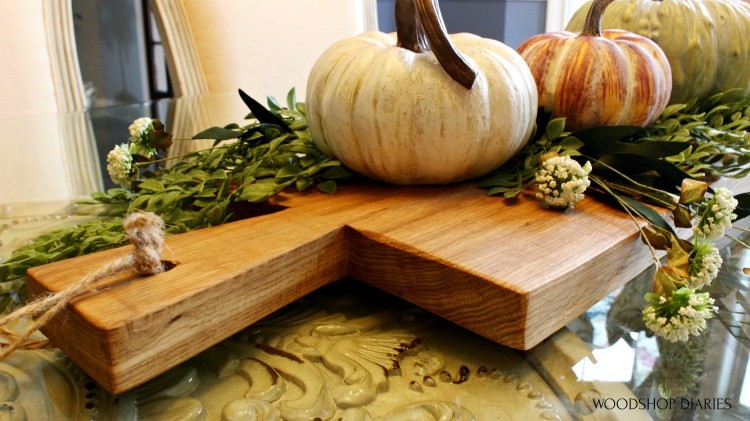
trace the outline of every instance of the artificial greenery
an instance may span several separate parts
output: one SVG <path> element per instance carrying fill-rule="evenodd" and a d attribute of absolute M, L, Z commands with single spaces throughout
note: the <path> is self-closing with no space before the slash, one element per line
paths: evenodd
<path fill-rule="evenodd" d="M 169 146 L 173 140 L 158 120 L 139 119 L 131 130 L 131 147 L 121 146 L 119 166 L 119 178 L 126 187 L 93 194 L 92 202 L 107 205 L 101 219 L 39 237 L 0 265 L 0 295 L 15 292 L 24 284 L 16 280 L 30 267 L 125 244 L 121 215 L 136 211 L 153 211 L 165 220 L 167 233 L 178 233 L 221 224 L 233 219 L 238 203 L 260 203 L 288 188 L 302 191 L 313 186 L 326 193 L 335 193 L 337 181 L 353 175 L 337 161 L 316 149 L 308 131 L 304 104 L 296 101 L 293 89 L 287 97 L 287 107 L 282 107 L 274 98 L 269 98 L 267 109 L 241 91 L 240 95 L 250 109 L 249 124 L 209 128 L 192 139 L 213 139 L 215 144 L 209 149 L 176 157 L 160 158 L 154 152 Z M 750 172 L 750 100 L 720 103 L 726 97 L 719 95 L 699 104 L 695 102 L 668 107 L 658 121 L 647 127 L 599 127 L 571 133 L 565 131 L 565 119 L 553 119 L 541 111 L 537 123 L 538 130 L 522 151 L 480 184 L 490 194 L 513 198 L 536 183 L 541 163 L 553 156 L 570 156 L 581 164 L 592 163 L 587 169 L 594 190 L 604 193 L 633 217 L 642 217 L 650 223 L 640 231 L 658 264 L 655 249 L 667 250 L 667 265 L 658 268 L 654 291 L 660 296 L 666 296 L 689 283 L 693 273 L 690 258 L 700 246 L 712 252 L 712 245 L 692 243 L 678 239 L 671 224 L 645 202 L 670 209 L 675 227 L 687 227 L 702 214 L 710 200 L 703 196 L 707 193 L 720 198 L 698 177 L 709 176 L 742 177 Z M 736 213 L 740 218 L 750 214 L 750 195 L 740 195 Z M 153 165 L 170 161 L 175 163 L 170 168 L 158 168 Z M 149 155 L 132 155 L 131 149 L 147 150 Z"/>
<path fill-rule="evenodd" d="M 142 160 L 134 165 L 139 169 L 149 168 L 155 163 L 177 161 L 172 167 L 155 170 L 142 170 L 129 189 L 119 188 L 92 194 L 93 202 L 107 205 L 101 219 L 38 237 L 25 247 L 14 252 L 10 259 L 0 264 L 0 294 L 16 291 L 21 284 L 13 279 L 23 276 L 28 268 L 126 244 L 121 215 L 139 210 L 157 213 L 163 218 L 167 233 L 178 233 L 221 224 L 233 219 L 235 205 L 244 202 L 255 203 L 264 202 L 287 187 L 302 191 L 314 186 L 325 193 L 335 193 L 337 185 L 335 181 L 349 178 L 352 174 L 337 161 L 319 151 L 311 139 L 307 126 L 304 103 L 297 101 L 293 89 L 287 97 L 287 107 L 282 107 L 273 97 L 268 100 L 269 110 L 242 92 L 241 96 L 250 109 L 249 124 L 242 126 L 236 124 L 211 128 L 195 135 L 193 139 L 215 139 L 214 145 L 209 149 L 172 158 Z"/>
<path fill-rule="evenodd" d="M 750 126 L 750 98 L 731 102 L 724 101 L 727 97 L 732 95 L 731 91 L 715 95 L 699 103 L 695 99 L 686 104 L 676 104 L 668 107 L 657 121 L 640 133 L 634 141 L 643 142 L 658 141 L 683 142 L 689 146 L 681 152 L 666 159 L 692 175 L 722 176 L 740 178 L 750 173 L 750 134 L 747 130 Z"/>
<path fill-rule="evenodd" d="M 568 132 L 564 132 L 565 118 L 550 119 L 550 115 L 540 110 L 537 120 L 536 130 L 532 138 L 522 150 L 496 171 L 488 178 L 480 182 L 480 187 L 489 189 L 488 195 L 502 195 L 507 198 L 514 198 L 536 181 L 535 177 L 541 165 L 542 158 L 551 154 L 555 154 L 563 156 L 572 156 L 581 155 L 578 151 L 584 144 Z"/>
<path fill-rule="evenodd" d="M 39 236 L 31 243 L 15 251 L 11 259 L 0 266 L 0 280 L 7 280 L 24 276 L 26 269 L 53 261 L 61 260 L 80 255 L 113 247 L 122 244 L 126 241 L 125 235 L 122 229 L 122 218 L 109 218 L 105 220 L 95 220 Z"/>
<path fill-rule="evenodd" d="M 750 172 L 750 99 L 727 101 L 731 93 L 717 95 L 699 104 L 695 101 L 668 107 L 655 123 L 645 128 L 632 126 L 596 127 L 572 133 L 564 132 L 564 119 L 552 119 L 541 110 L 537 127 L 544 127 L 518 155 L 480 184 L 491 195 L 515 196 L 536 186 L 536 195 L 550 204 L 560 200 L 572 173 L 590 167 L 587 180 L 578 183 L 588 184 L 604 198 L 613 201 L 632 217 L 651 253 L 657 269 L 653 284 L 653 293 L 647 296 L 643 316 L 650 330 L 672 341 L 682 341 L 706 328 L 706 321 L 718 310 L 709 294 L 696 292 L 711 283 L 722 262 L 713 241 L 725 236 L 725 228 L 732 227 L 732 221 L 750 215 L 750 194 L 734 195 L 725 188 L 712 189 L 707 182 L 719 176 L 742 178 Z M 555 155 L 567 155 L 578 161 L 554 167 L 554 176 L 543 176 L 550 171 L 548 163 L 561 161 Z M 693 241 L 680 240 L 673 227 L 694 229 Z M 671 222 L 647 203 L 671 210 Z M 665 263 L 660 259 L 657 250 L 666 251 Z M 644 227 L 637 220 L 639 216 L 648 222 Z M 573 206 L 573 201 L 566 201 L 565 208 Z"/>
<path fill-rule="evenodd" d="M 307 129 L 304 104 L 297 102 L 292 89 L 288 97 L 288 108 L 281 108 L 274 99 L 269 99 L 270 111 L 242 92 L 241 96 L 251 110 L 252 123 L 243 127 L 233 124 L 220 128 L 215 126 L 196 135 L 192 139 L 215 139 L 214 146 L 210 149 L 183 155 L 173 167 L 155 172 L 146 171 L 132 185 L 133 197 L 129 199 L 128 213 L 138 210 L 154 212 L 164 218 L 168 233 L 177 233 L 225 223 L 232 217 L 231 203 L 240 202 L 263 203 L 289 186 L 302 191 L 314 185 L 323 192 L 332 193 L 336 191 L 336 181 L 352 175 L 338 161 L 327 156 L 316 148 Z M 110 195 L 94 197 L 100 201 L 112 199 Z M 221 141 L 239 139 L 222 145 Z"/>
<path fill-rule="evenodd" d="M 666 208 L 673 212 L 675 224 L 679 227 L 689 227 L 690 202 L 684 201 L 683 180 L 721 176 L 741 178 L 750 172 L 750 97 L 733 102 L 722 102 L 731 92 L 716 95 L 703 102 L 691 101 L 687 104 L 676 104 L 668 107 L 656 122 L 645 128 L 631 126 L 597 127 L 572 133 L 564 131 L 564 119 L 550 119 L 549 115 L 540 109 L 537 126 L 546 128 L 537 132 L 523 150 L 489 177 L 480 183 L 480 187 L 489 189 L 488 194 L 514 197 L 533 186 L 543 158 L 552 155 L 566 155 L 574 157 L 581 162 L 591 161 L 593 165 L 591 177 L 594 189 L 604 193 L 634 213 L 645 218 L 658 227 L 672 232 L 670 225 L 656 212 L 639 202 L 645 202 Z M 738 218 L 749 215 L 750 196 L 739 194 Z"/>
<path fill-rule="evenodd" d="M 575 156 L 596 160 L 594 174 L 601 174 L 606 179 L 613 179 L 615 190 L 626 189 L 644 190 L 637 184 L 629 182 L 623 187 L 617 183 L 626 181 L 611 168 L 620 169 L 642 184 L 678 194 L 676 188 L 685 177 L 720 176 L 740 178 L 750 173 L 750 105 L 750 97 L 733 102 L 722 102 L 731 92 L 716 95 L 700 103 L 694 100 L 686 104 L 675 104 L 668 107 L 656 122 L 645 128 L 629 126 L 591 128 L 574 133 L 564 132 L 564 119 L 550 119 L 549 115 L 541 109 L 537 125 L 546 129 L 539 130 L 521 152 L 480 184 L 491 195 L 502 194 L 506 197 L 514 197 L 534 183 L 534 175 L 539 168 L 542 157 L 550 153 Z M 637 191 L 622 190 L 630 195 L 637 195 Z"/>
<path fill-rule="evenodd" d="M 23 302 L 26 298 L 23 277 L 29 268 L 94 252 L 113 248 L 122 245 L 127 241 L 123 227 L 123 221 L 121 217 L 115 217 L 95 220 L 41 235 L 25 246 L 13 252 L 12 257 L 0 265 L 0 310 L 4 309 L 12 302 L 19 301 Z M 20 298 L 11 300 L 9 294 L 20 294 Z"/>

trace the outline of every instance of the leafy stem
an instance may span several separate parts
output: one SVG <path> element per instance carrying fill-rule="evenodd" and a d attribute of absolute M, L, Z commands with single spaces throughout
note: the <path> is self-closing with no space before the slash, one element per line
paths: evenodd
<path fill-rule="evenodd" d="M 739 244 L 744 247 L 748 249 L 750 249 L 750 245 L 736 237 L 733 236 L 729 234 L 725 234 L 725 236 Z"/>
<path fill-rule="evenodd" d="M 175 156 L 171 156 L 157 159 L 140 162 L 136 162 L 135 165 L 140 166 L 148 166 L 153 164 L 165 162 L 182 159 L 189 156 L 194 156 L 194 155 L 209 151 L 216 149 L 212 147 L 212 148 L 203 149 L 203 150 L 194 151 L 184 154 Z"/>
<path fill-rule="evenodd" d="M 611 171 L 628 182 L 647 191 L 664 195 L 665 191 L 641 183 L 637 181 L 615 168 L 600 160 L 584 155 L 582 156 Z M 655 195 L 649 195 L 642 191 L 626 187 L 618 184 L 617 188 L 625 191 L 629 193 L 633 196 L 641 195 L 646 196 L 655 203 L 672 211 L 677 205 L 673 202 L 669 202 L 660 198 Z"/>
<path fill-rule="evenodd" d="M 593 175 L 589 176 L 590 180 L 596 184 L 614 198 L 622 208 L 631 218 L 638 229 L 644 242 L 648 247 L 654 261 L 657 266 L 661 265 L 655 249 L 650 242 L 641 225 L 633 213 L 639 213 L 624 201 L 608 187 L 606 182 L 598 177 Z M 653 227 L 662 230 L 657 225 Z"/>
<path fill-rule="evenodd" d="M 750 233 L 750 229 L 733 225 L 732 228 L 743 232 Z"/>
<path fill-rule="evenodd" d="M 288 187 L 301 191 L 314 187 L 325 193 L 334 193 L 338 182 L 353 175 L 337 161 L 323 154 L 314 144 L 307 129 L 304 104 L 297 101 L 293 89 L 287 97 L 288 108 L 282 108 L 275 99 L 269 98 L 270 111 L 245 94 L 241 95 L 250 108 L 254 119 L 244 127 L 234 124 L 219 128 L 211 128 L 198 134 L 195 138 L 216 140 L 213 147 L 183 155 L 164 158 L 137 164 L 144 165 L 157 164 L 172 160 L 177 161 L 172 167 L 145 171 L 132 184 L 133 190 L 120 188 L 92 194 L 92 202 L 107 205 L 100 219 L 38 237 L 26 246 L 14 252 L 8 260 L 0 264 L 0 301 L 11 291 L 21 291 L 24 281 L 15 281 L 24 275 L 28 268 L 76 256 L 119 246 L 126 242 L 121 218 L 125 213 L 139 210 L 155 212 L 164 219 L 167 232 L 172 234 L 221 224 L 239 217 L 246 211 L 250 214 L 265 211 L 261 209 L 252 210 L 248 204 L 264 202 Z M 238 139 L 234 142 L 220 143 L 220 141 Z"/>

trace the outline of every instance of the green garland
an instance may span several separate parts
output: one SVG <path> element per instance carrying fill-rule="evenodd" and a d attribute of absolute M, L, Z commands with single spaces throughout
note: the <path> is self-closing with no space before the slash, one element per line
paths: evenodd
<path fill-rule="evenodd" d="M 645 184 L 674 193 L 679 193 L 672 187 L 679 186 L 683 177 L 724 177 L 741 178 L 750 173 L 750 106 L 750 98 L 724 103 L 723 99 L 730 95 L 732 91 L 716 95 L 701 103 L 694 100 L 686 104 L 677 104 L 669 106 L 655 123 L 645 128 L 628 126 L 614 127 L 599 127 L 572 133 L 564 131 L 565 119 L 561 118 L 550 120 L 550 115 L 540 110 L 537 126 L 546 128 L 537 132 L 523 150 L 489 177 L 480 183 L 480 187 L 489 189 L 488 194 L 514 197 L 535 183 L 535 175 L 541 166 L 542 157 L 552 154 L 587 157 L 623 169 L 624 173 L 645 181 Z M 672 186 L 659 184 L 659 179 L 644 177 L 643 173 L 653 169 L 650 165 L 655 160 L 662 160 L 675 165 L 677 171 L 668 168 L 662 163 L 657 163 L 657 168 L 670 172 L 667 184 L 677 180 Z M 629 169 L 623 162 L 634 157 L 643 158 L 648 164 Z M 599 171 L 608 179 L 617 179 L 603 165 L 599 165 Z"/>
<path fill-rule="evenodd" d="M 0 305 L 8 303 L 10 294 L 23 293 L 23 281 L 18 279 L 31 267 L 122 245 L 126 242 L 121 218 L 124 214 L 139 210 L 155 212 L 164 218 L 168 233 L 178 233 L 221 224 L 233 219 L 238 203 L 260 203 L 288 188 L 302 191 L 313 186 L 326 193 L 335 193 L 337 180 L 350 178 L 352 173 L 316 148 L 308 131 L 304 104 L 296 101 L 293 89 L 287 97 L 287 108 L 269 97 L 267 109 L 242 92 L 241 96 L 250 109 L 249 124 L 210 128 L 192 138 L 215 140 L 211 148 L 177 157 L 157 159 L 151 154 L 172 144 L 171 136 L 158 121 L 153 121 L 146 132 L 131 137 L 131 145 L 121 145 L 119 153 L 132 154 L 133 166 L 119 167 L 118 180 L 126 180 L 127 186 L 92 195 L 93 202 L 107 206 L 101 219 L 41 236 L 13 254 L 10 259 L 0 265 Z M 612 198 L 629 214 L 645 218 L 651 225 L 641 232 L 648 247 L 668 250 L 669 268 L 663 266 L 658 272 L 667 287 L 657 291 L 662 297 L 677 292 L 689 267 L 689 257 L 697 245 L 677 240 L 671 226 L 656 212 L 640 202 L 650 202 L 672 210 L 678 226 L 686 226 L 700 212 L 706 189 L 699 184 L 683 184 L 683 180 L 705 175 L 741 177 L 750 172 L 750 100 L 719 104 L 723 96 L 719 95 L 704 102 L 670 106 L 656 123 L 648 127 L 600 127 L 574 133 L 564 132 L 565 119 L 551 119 L 542 111 L 537 123 L 538 131 L 522 151 L 480 184 L 491 195 L 514 197 L 534 185 L 543 160 L 557 155 L 572 157 L 580 162 L 593 161 L 591 176 L 594 188 Z M 750 215 L 750 198 L 740 197 L 739 217 Z M 154 163 L 176 160 L 172 167 L 152 170 Z"/>
<path fill-rule="evenodd" d="M 732 91 L 718 94 L 700 103 L 693 99 L 687 104 L 676 104 L 668 107 L 657 121 L 634 138 L 634 142 L 668 141 L 685 143 L 688 147 L 678 154 L 666 158 L 666 161 L 673 163 L 693 176 L 719 176 L 742 178 L 750 173 L 750 134 L 747 130 L 750 126 L 750 98 L 733 102 L 722 102 Z"/>
<path fill-rule="evenodd" d="M 525 191 L 534 192 L 550 206 L 567 208 L 582 197 L 580 190 L 591 183 L 591 189 L 612 201 L 633 218 L 642 233 L 641 238 L 650 250 L 657 269 L 653 284 L 655 292 L 647 294 L 643 317 L 649 329 L 670 341 L 683 341 L 705 329 L 717 308 L 709 294 L 699 291 L 708 286 L 717 274 L 721 259 L 713 242 L 725 235 L 732 240 L 736 238 L 725 232 L 734 220 L 750 216 L 750 194 L 735 195 L 723 188 L 711 189 L 703 178 L 710 179 L 720 176 L 740 178 L 750 173 L 750 99 L 722 103 L 727 94 L 719 94 L 699 104 L 695 101 L 668 107 L 655 123 L 645 128 L 630 126 L 593 128 L 571 133 L 564 132 L 564 119 L 549 120 L 549 115 L 540 110 L 537 127 L 544 127 L 518 155 L 480 184 L 491 195 L 514 197 Z M 692 228 L 695 235 L 691 242 L 680 240 L 671 224 L 677 227 Z M 671 211 L 672 223 L 644 203 L 653 204 Z M 656 250 L 667 251 L 665 261 L 659 258 Z M 637 216 L 647 221 L 647 226 L 641 227 L 636 220 Z"/>
<path fill-rule="evenodd" d="M 579 150 L 585 145 L 569 132 L 564 132 L 565 118 L 560 118 L 549 120 L 549 115 L 540 110 L 536 126 L 537 130 L 524 148 L 496 171 L 488 178 L 479 183 L 479 187 L 489 189 L 488 195 L 502 195 L 507 198 L 513 198 L 532 185 L 535 181 L 535 177 L 540 168 L 543 157 L 551 155 L 572 156 L 581 156 Z M 541 126 L 545 130 L 538 130 Z"/>
<path fill-rule="evenodd" d="M 25 247 L 14 252 L 11 257 L 0 265 L 0 295 L 21 291 L 23 283 L 16 280 L 32 267 L 123 245 L 127 242 L 122 225 L 122 215 L 138 210 L 155 212 L 164 219 L 167 232 L 173 234 L 221 224 L 234 218 L 234 204 L 264 202 L 287 187 L 302 191 L 314 186 L 325 193 L 335 193 L 337 180 L 348 179 L 352 174 L 337 161 L 325 155 L 316 148 L 308 132 L 304 104 L 296 101 L 293 89 L 287 97 L 288 107 L 283 109 L 273 98 L 269 98 L 270 111 L 243 93 L 243 98 L 251 110 L 250 123 L 241 127 L 235 124 L 211 128 L 196 135 L 192 139 L 212 139 L 216 141 L 211 148 L 177 157 L 151 160 L 141 159 L 132 166 L 135 177 L 129 189 L 119 188 L 92 194 L 93 203 L 106 205 L 106 210 L 100 219 L 38 237 Z M 173 167 L 156 171 L 143 170 L 157 161 L 177 161 Z M 222 142 L 231 138 L 239 141 Z"/>

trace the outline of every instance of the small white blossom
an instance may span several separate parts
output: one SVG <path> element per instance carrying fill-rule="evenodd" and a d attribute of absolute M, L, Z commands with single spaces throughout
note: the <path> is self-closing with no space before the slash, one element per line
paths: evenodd
<path fill-rule="evenodd" d="M 147 134 L 151 127 L 152 119 L 147 117 L 142 117 L 135 120 L 129 127 L 130 137 L 133 138 L 138 139 Z"/>
<path fill-rule="evenodd" d="M 717 248 L 712 243 L 705 241 L 701 241 L 696 243 L 690 255 L 690 261 L 689 270 L 690 278 L 688 279 L 687 286 L 692 289 L 700 289 L 711 284 L 711 283 L 717 276 L 723 261 Z"/>
<path fill-rule="evenodd" d="M 117 146 L 107 154 L 107 170 L 111 177 L 112 181 L 124 187 L 129 188 L 132 181 L 132 166 L 133 160 L 127 144 Z"/>
<path fill-rule="evenodd" d="M 156 154 L 156 150 L 150 143 L 149 136 L 153 130 L 153 119 L 147 117 L 143 117 L 135 120 L 129 127 L 130 136 L 129 140 L 130 144 L 130 153 L 144 156 L 150 159 Z"/>
<path fill-rule="evenodd" d="M 643 309 L 643 319 L 648 327 L 657 335 L 662 337 L 671 342 L 686 341 L 690 335 L 698 336 L 707 326 L 706 320 L 713 317 L 713 313 L 718 310 L 708 293 L 697 293 L 692 289 L 684 287 L 672 292 L 672 296 L 665 300 L 653 293 L 646 296 L 650 303 Z"/>
<path fill-rule="evenodd" d="M 736 219 L 737 215 L 733 213 L 738 203 L 729 190 L 725 188 L 717 188 L 714 193 L 713 197 L 706 202 L 705 209 L 702 214 L 698 217 L 697 221 L 693 226 L 693 231 L 696 236 L 705 238 L 711 240 L 717 240 L 723 237 L 725 229 L 731 228 L 731 221 Z"/>
<path fill-rule="evenodd" d="M 536 197 L 543 200 L 550 207 L 563 209 L 571 207 L 577 202 L 583 199 L 585 190 L 590 184 L 588 176 L 592 169 L 591 165 L 588 161 L 582 168 L 579 163 L 568 156 L 555 156 L 544 161 L 536 175 L 536 181 L 538 184 L 538 191 Z"/>

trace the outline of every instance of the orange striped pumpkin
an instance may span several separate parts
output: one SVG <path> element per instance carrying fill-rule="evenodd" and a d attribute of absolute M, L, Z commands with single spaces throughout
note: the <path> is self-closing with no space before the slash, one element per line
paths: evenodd
<path fill-rule="evenodd" d="M 543 34 L 530 38 L 519 47 L 518 51 L 528 64 L 536 81 L 539 97 L 539 105 L 556 117 L 566 117 L 566 129 L 573 131 L 596 126 L 629 125 L 645 126 L 655 121 L 668 104 L 672 85 L 671 69 L 666 56 L 657 44 L 645 37 L 621 30 L 600 31 L 600 21 L 605 9 L 613 0 L 594 0 L 583 31 L 579 34 L 564 32 Z"/>
<path fill-rule="evenodd" d="M 602 27 L 627 30 L 647 37 L 655 41 L 665 53 L 672 67 L 673 87 L 670 103 L 684 103 L 694 98 L 702 100 L 718 93 L 734 90 L 734 95 L 724 96 L 721 100 L 730 100 L 750 95 L 750 2 L 738 0 L 615 0 L 607 9 L 602 18 Z M 591 1 L 578 10 L 568 24 L 567 30 L 578 31 L 583 27 Z"/>

